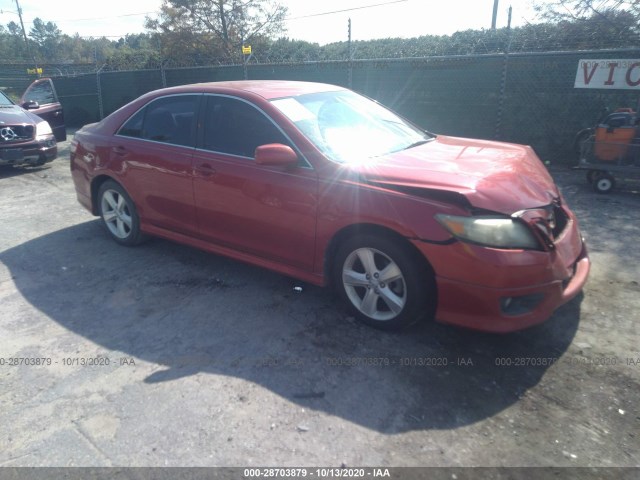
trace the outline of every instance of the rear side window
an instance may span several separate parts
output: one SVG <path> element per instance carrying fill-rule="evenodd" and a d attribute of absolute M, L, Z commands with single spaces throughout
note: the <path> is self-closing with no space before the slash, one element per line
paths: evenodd
<path fill-rule="evenodd" d="M 292 146 L 288 140 L 266 115 L 251 105 L 243 101 L 227 97 L 208 96 L 204 114 L 204 126 L 202 148 L 206 150 L 240 156 L 254 158 L 256 147 L 267 144 L 276 143 Z"/>
<path fill-rule="evenodd" d="M 195 128 L 200 95 L 175 95 L 156 99 L 128 119 L 120 129 L 118 135 L 183 146 L 195 146 Z"/>

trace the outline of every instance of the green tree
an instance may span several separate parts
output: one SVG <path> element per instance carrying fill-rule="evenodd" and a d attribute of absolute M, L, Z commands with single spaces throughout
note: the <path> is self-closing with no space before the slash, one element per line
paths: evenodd
<path fill-rule="evenodd" d="M 14 61 L 31 61 L 28 54 L 21 27 L 16 22 L 12 21 L 7 24 L 7 32 L 6 45 L 7 49 L 3 57 L 6 59 L 11 59 Z"/>
<path fill-rule="evenodd" d="M 534 6 L 535 10 L 540 13 L 542 17 L 548 20 L 584 20 L 596 15 L 596 16 L 605 17 L 612 12 L 619 12 L 624 11 L 630 13 L 640 20 L 640 3 L 636 0 L 537 0 Z"/>
<path fill-rule="evenodd" d="M 162 64 L 159 49 L 159 40 L 156 35 L 144 34 L 129 34 L 113 43 L 116 49 L 106 61 L 106 65 L 109 69 L 114 70 L 149 69 L 157 68 Z"/>
<path fill-rule="evenodd" d="M 640 38 L 640 2 L 636 0 L 538 0 L 535 4 L 535 8 L 542 19 L 563 25 L 573 31 L 581 29 L 583 34 L 588 26 L 591 30 L 588 34 L 593 38 L 599 37 L 593 48 L 600 48 L 630 46 L 636 46 Z M 580 44 L 575 48 L 581 48 Z"/>
<path fill-rule="evenodd" d="M 321 47 L 316 43 L 312 43 L 300 40 L 294 40 L 282 37 L 275 41 L 270 42 L 267 49 L 256 54 L 262 63 L 275 62 L 296 62 L 315 61 L 320 60 L 320 55 Z"/>
<path fill-rule="evenodd" d="M 191 53 L 197 55 L 224 57 L 235 59 L 241 57 L 241 47 L 243 43 L 248 44 L 264 43 L 268 39 L 274 38 L 284 31 L 284 20 L 288 9 L 274 0 L 164 0 L 158 18 L 154 20 L 147 18 L 146 28 L 159 34 L 162 44 L 163 54 L 173 58 L 178 58 L 182 55 Z"/>
<path fill-rule="evenodd" d="M 81 37 L 77 33 L 72 36 L 63 34 L 59 41 L 57 55 L 56 57 L 57 61 L 68 64 L 71 63 L 94 63 L 94 51 L 88 41 Z"/>
<path fill-rule="evenodd" d="M 49 22 L 45 22 L 39 18 L 35 18 L 31 29 L 29 32 L 29 36 L 33 41 L 37 47 L 40 58 L 45 59 L 49 61 L 57 59 L 58 47 L 62 36 L 62 32 L 58 28 L 55 23 Z"/>

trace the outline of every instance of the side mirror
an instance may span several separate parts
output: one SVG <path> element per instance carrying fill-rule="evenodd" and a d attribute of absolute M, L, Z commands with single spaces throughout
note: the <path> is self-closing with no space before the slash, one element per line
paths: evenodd
<path fill-rule="evenodd" d="M 27 110 L 37 109 L 41 107 L 37 101 L 29 100 L 31 101 L 24 102 L 21 107 Z"/>
<path fill-rule="evenodd" d="M 291 147 L 281 144 L 266 144 L 256 148 L 255 153 L 255 160 L 257 164 L 271 166 L 283 166 L 296 164 L 298 161 L 298 157 Z"/>

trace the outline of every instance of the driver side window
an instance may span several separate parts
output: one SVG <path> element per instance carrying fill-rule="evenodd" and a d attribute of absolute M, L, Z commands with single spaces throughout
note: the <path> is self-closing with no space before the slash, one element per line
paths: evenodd
<path fill-rule="evenodd" d="M 246 102 L 231 98 L 211 95 L 207 97 L 207 101 L 204 119 L 204 129 L 202 143 L 202 148 L 206 150 L 250 158 L 254 158 L 256 148 L 262 145 L 276 143 L 292 146 L 280 130 L 272 123 L 268 117 L 256 108 Z"/>

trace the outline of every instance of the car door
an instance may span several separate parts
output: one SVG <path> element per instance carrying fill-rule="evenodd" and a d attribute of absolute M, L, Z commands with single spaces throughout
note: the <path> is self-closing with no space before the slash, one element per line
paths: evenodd
<path fill-rule="evenodd" d="M 48 122 L 52 129 L 57 141 L 62 141 L 66 140 L 66 130 L 63 109 L 58 99 L 52 80 L 48 78 L 41 78 L 32 83 L 24 93 L 21 99 L 21 106 L 27 110 L 31 111 Z"/>
<path fill-rule="evenodd" d="M 278 143 L 294 147 L 278 126 L 260 109 L 242 99 L 220 95 L 205 95 L 206 101 L 202 116 L 202 132 L 194 158 L 194 194 L 200 233 L 209 241 L 270 260 L 309 270 L 313 267 L 314 255 L 317 202 L 317 177 L 314 171 L 301 157 L 298 165 L 280 166 L 258 165 L 254 159 L 255 148 L 260 145 Z"/>
<path fill-rule="evenodd" d="M 129 118 L 115 135 L 111 149 L 111 169 L 122 173 L 122 180 L 128 192 L 132 197 L 143 222 L 165 230 L 188 235 L 197 235 L 197 226 L 193 195 L 193 175 L 192 160 L 195 147 L 198 112 L 202 94 L 177 94 L 164 96 L 153 100 Z"/>

